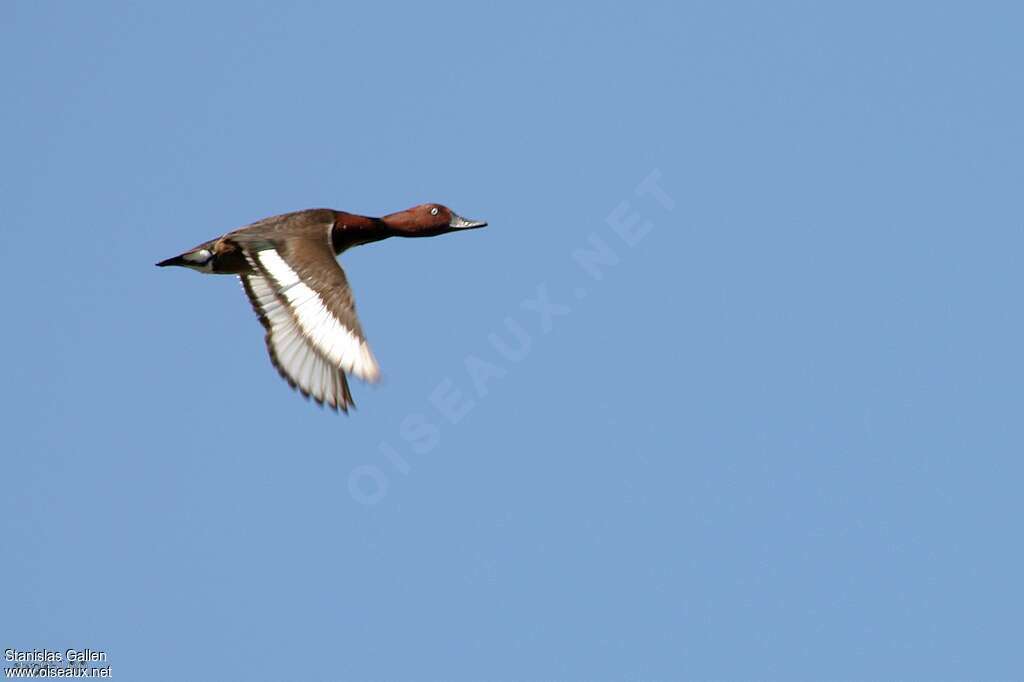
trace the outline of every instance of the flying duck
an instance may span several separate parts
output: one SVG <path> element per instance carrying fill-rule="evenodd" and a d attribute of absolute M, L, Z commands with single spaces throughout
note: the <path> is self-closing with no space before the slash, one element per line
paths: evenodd
<path fill-rule="evenodd" d="M 156 264 L 160 267 L 181 266 L 209 274 L 236 275 L 266 331 L 265 342 L 272 364 L 291 387 L 325 407 L 346 412 L 354 405 L 345 374 L 373 383 L 379 378 L 380 372 L 357 317 L 352 292 L 336 256 L 349 248 L 391 237 L 426 237 L 486 226 L 487 222 L 464 219 L 441 204 L 425 204 L 379 218 L 369 217 L 328 209 L 308 209 L 263 219 Z"/>

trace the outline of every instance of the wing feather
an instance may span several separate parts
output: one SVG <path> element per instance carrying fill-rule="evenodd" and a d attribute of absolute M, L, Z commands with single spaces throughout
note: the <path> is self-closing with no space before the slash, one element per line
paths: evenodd
<path fill-rule="evenodd" d="M 316 347 L 303 335 L 299 326 L 287 307 L 280 302 L 272 284 L 263 276 L 250 273 L 239 276 L 245 291 L 266 332 L 265 341 L 272 363 L 284 379 L 304 396 L 332 409 L 346 412 L 354 405 L 344 373 L 325 359 Z"/>
<path fill-rule="evenodd" d="M 346 372 L 369 382 L 377 381 L 381 372 L 367 342 L 356 314 L 354 300 L 344 272 L 336 260 L 329 238 L 331 222 L 309 224 L 284 233 L 268 228 L 253 232 L 243 231 L 229 235 L 243 252 L 250 266 L 250 271 L 240 275 L 245 290 L 266 331 L 266 345 L 274 366 L 292 387 L 321 404 L 346 411 L 353 403 L 346 376 Z"/>
<path fill-rule="evenodd" d="M 284 257 L 273 247 L 257 251 L 249 257 L 253 266 L 274 289 L 281 305 L 287 308 L 304 338 L 317 349 L 320 355 L 335 366 L 368 382 L 375 382 L 379 377 L 379 368 L 359 325 L 348 283 L 340 266 L 324 245 L 323 249 L 330 257 L 326 260 L 319 258 L 312 262 L 303 261 L 301 252 L 288 258 Z"/>

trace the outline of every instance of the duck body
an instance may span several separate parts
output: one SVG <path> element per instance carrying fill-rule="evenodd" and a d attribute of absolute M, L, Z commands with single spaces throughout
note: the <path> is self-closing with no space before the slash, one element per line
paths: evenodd
<path fill-rule="evenodd" d="M 370 383 L 379 379 L 379 370 L 356 315 L 353 295 L 336 256 L 352 247 L 392 237 L 424 237 L 486 226 L 486 222 L 464 219 L 440 204 L 423 204 L 379 219 L 330 209 L 310 209 L 269 217 L 201 244 L 181 254 L 157 263 L 158 267 L 181 266 L 204 273 L 238 276 L 253 308 L 266 330 L 265 341 L 272 363 L 291 386 L 323 406 L 346 412 L 353 402 L 345 374 L 352 374 Z"/>
<path fill-rule="evenodd" d="M 333 252 L 336 256 L 351 247 L 392 236 L 387 226 L 382 220 L 329 209 L 307 209 L 266 218 L 199 245 L 178 256 L 158 263 L 160 267 L 178 265 L 209 274 L 239 275 L 251 271 L 252 267 L 241 245 L 263 239 L 270 243 L 277 241 L 285 246 L 297 240 L 322 238 L 325 228 Z"/>

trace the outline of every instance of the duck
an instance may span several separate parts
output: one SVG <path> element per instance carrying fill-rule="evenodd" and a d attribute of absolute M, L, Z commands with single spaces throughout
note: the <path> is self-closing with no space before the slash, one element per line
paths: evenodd
<path fill-rule="evenodd" d="M 357 316 L 353 293 L 337 256 L 353 247 L 393 237 L 429 237 L 485 227 L 488 222 L 463 218 L 442 204 L 428 203 L 377 218 L 324 208 L 302 210 L 265 218 L 206 242 L 173 257 L 156 263 L 157 267 L 177 266 L 208 274 L 237 276 L 265 332 L 265 345 L 273 366 L 285 381 L 307 399 L 336 412 L 348 413 L 355 405 L 346 376 L 350 375 L 370 384 L 378 381 L 381 372 Z"/>

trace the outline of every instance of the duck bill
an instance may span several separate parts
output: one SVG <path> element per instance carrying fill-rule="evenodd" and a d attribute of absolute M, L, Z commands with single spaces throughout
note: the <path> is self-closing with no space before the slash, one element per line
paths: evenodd
<path fill-rule="evenodd" d="M 453 213 L 449 225 L 453 229 L 470 229 L 483 227 L 487 225 L 486 221 L 475 220 L 467 219 Z"/>

